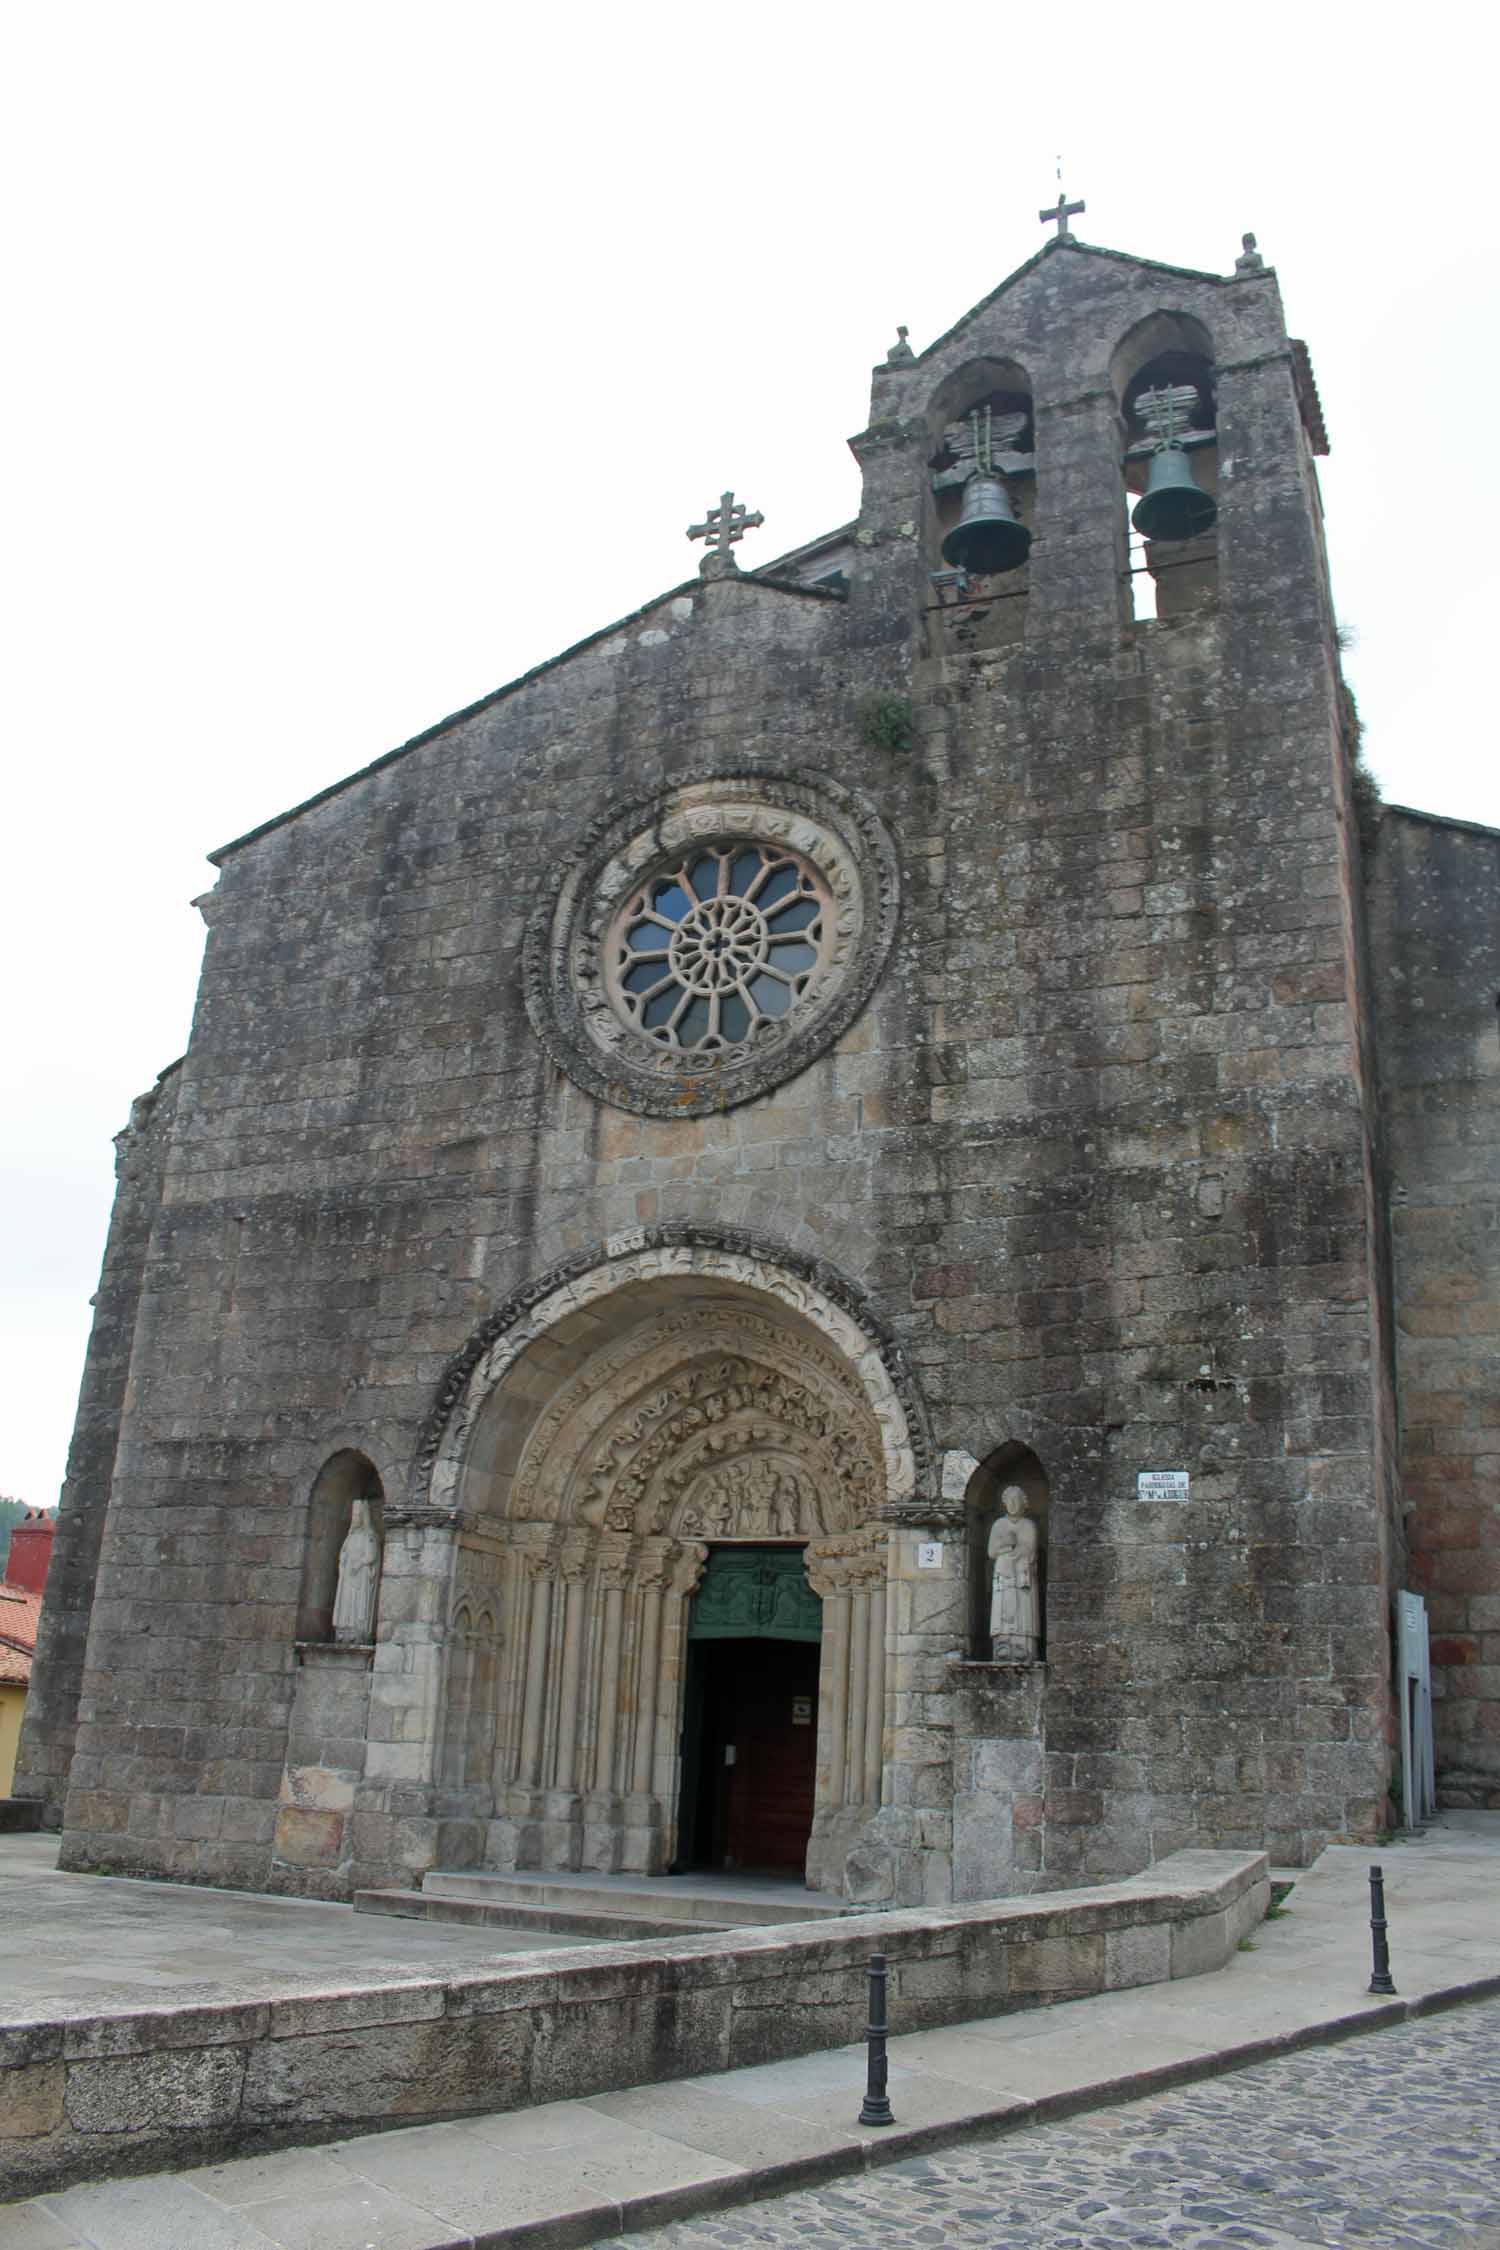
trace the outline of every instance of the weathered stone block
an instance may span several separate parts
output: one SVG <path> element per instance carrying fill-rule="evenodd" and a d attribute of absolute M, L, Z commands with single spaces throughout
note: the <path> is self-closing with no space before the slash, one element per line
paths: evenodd
<path fill-rule="evenodd" d="M 247 2049 L 217 2046 L 198 2050 L 165 2048 L 117 2060 L 81 2061 L 68 2065 L 65 2099 L 67 2122 L 80 2134 L 120 2135 L 162 2131 L 179 2132 L 229 2127 L 238 2116 L 245 2081 Z"/>
<path fill-rule="evenodd" d="M 1119 1989 L 1166 1980 L 1171 1976 L 1171 1930 L 1163 1926 L 1117 1930 L 1107 1933 L 1105 1941 L 1105 1981 L 1107 1989 Z"/>
<path fill-rule="evenodd" d="M 345 1823 L 342 1813 L 284 1806 L 276 1816 L 273 1837 L 273 1855 L 276 1860 L 293 1867 L 328 1868 L 338 1864 L 343 1854 Z"/>
<path fill-rule="evenodd" d="M 1235 1947 L 1230 1913 L 1227 1908 L 1216 1912 L 1197 1916 L 1172 1928 L 1171 1973 L 1174 1978 L 1203 1973 L 1223 1965 Z"/>
<path fill-rule="evenodd" d="M 243 2111 L 246 2123 L 264 2127 L 423 2117 L 512 2107 L 522 2097 L 530 2026 L 525 2015 L 466 2019 L 461 2023 L 384 2024 L 368 2029 L 272 2040 L 255 2049 L 245 2081 Z"/>
<path fill-rule="evenodd" d="M 1056 1998 L 1100 1990 L 1105 1984 L 1105 1937 L 1100 1934 L 1046 1938 L 1013 1944 L 1009 1968 L 1009 1987 L 1012 1998 Z"/>
<path fill-rule="evenodd" d="M 64 2122 L 65 2065 L 60 2061 L 35 2063 L 8 2070 L 0 2081 L 0 2140 L 29 2140 L 49 2135 Z"/>
<path fill-rule="evenodd" d="M 600 2089 L 731 2067 L 731 2039 L 740 2021 L 729 1989 L 722 1987 L 685 1996 L 616 2001 L 608 2010 L 557 2004 L 539 2012 L 530 2064 L 531 2098 L 538 2101 L 570 2099 Z M 758 2040 L 763 2036 L 754 2028 L 760 2011 L 748 2012 L 746 2036 Z"/>

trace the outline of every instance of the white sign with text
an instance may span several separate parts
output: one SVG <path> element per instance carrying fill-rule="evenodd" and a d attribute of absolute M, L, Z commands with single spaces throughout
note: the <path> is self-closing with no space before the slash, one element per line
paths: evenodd
<path fill-rule="evenodd" d="M 1189 1497 L 1189 1472 L 1174 1471 L 1139 1472 L 1137 1482 L 1137 1497 L 1143 1501 L 1183 1501 Z"/>

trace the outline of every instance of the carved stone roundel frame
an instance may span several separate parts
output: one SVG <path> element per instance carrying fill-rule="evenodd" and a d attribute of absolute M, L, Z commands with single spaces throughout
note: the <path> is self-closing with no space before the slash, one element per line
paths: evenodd
<path fill-rule="evenodd" d="M 888 958 L 900 913 L 899 864 L 894 842 L 871 804 L 861 795 L 829 780 L 793 775 L 701 773 L 596 824 L 564 866 L 557 890 L 528 929 L 524 963 L 526 1005 L 534 1030 L 557 1064 L 585 1090 L 612 1106 L 658 1117 L 698 1117 L 750 1102 L 797 1074 L 838 1038 L 870 997 Z M 679 863 L 693 848 L 729 841 L 758 842 L 810 862 L 827 893 L 829 931 L 815 977 L 795 1009 L 744 1047 L 720 1051 L 664 1046 L 644 1037 L 613 1001 L 606 969 L 607 944 L 631 895 L 660 866 Z"/>

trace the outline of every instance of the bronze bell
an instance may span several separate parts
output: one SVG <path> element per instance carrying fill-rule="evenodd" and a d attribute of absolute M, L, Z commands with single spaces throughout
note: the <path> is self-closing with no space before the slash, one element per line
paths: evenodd
<path fill-rule="evenodd" d="M 1000 573 L 1018 568 L 1026 561 L 1033 534 L 1016 519 L 1003 478 L 982 468 L 969 478 L 964 487 L 961 519 L 945 537 L 941 551 L 945 563 L 978 574 Z"/>
<path fill-rule="evenodd" d="M 1150 541 L 1183 541 L 1209 531 L 1217 521 L 1217 501 L 1197 484 L 1185 451 L 1178 444 L 1168 442 L 1152 456 L 1146 491 L 1132 512 L 1131 525 Z"/>

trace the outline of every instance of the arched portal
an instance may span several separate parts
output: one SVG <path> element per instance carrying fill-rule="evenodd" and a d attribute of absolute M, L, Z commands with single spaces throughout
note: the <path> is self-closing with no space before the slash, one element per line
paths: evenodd
<path fill-rule="evenodd" d="M 879 1518 L 893 1478 L 911 1476 L 904 1418 L 868 1336 L 802 1282 L 781 1294 L 757 1284 L 751 1262 L 686 1252 L 615 1269 L 613 1289 L 567 1287 L 475 1367 L 455 1418 L 463 1437 L 440 1448 L 432 1485 L 450 1498 L 458 1528 L 450 1619 L 493 1614 L 499 1662 L 488 1716 L 487 1787 L 451 1797 L 458 1773 L 474 1774 L 476 1712 L 469 1657 L 449 1665 L 443 1732 L 464 1739 L 463 1757 L 444 1751 L 450 1814 L 488 1819 L 487 1861 L 499 1867 L 664 1870 L 678 1858 L 691 1603 L 711 1558 L 728 1549 L 795 1554 L 803 1598 L 818 1605 L 815 1792 L 808 1879 L 837 1882 L 848 1840 L 880 1804 L 884 1717 L 886 1531 Z"/>

